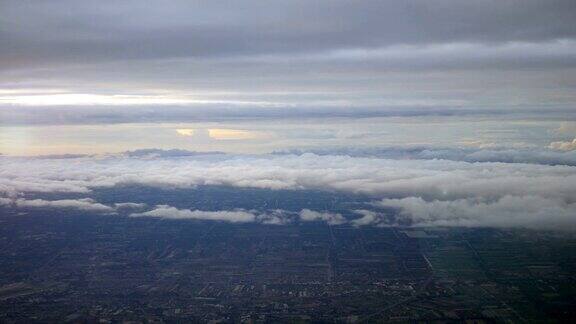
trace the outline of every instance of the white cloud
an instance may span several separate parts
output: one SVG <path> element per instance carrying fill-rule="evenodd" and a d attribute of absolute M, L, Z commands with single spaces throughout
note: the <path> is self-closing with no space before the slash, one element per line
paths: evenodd
<path fill-rule="evenodd" d="M 0 206 L 8 206 L 15 205 L 15 200 L 13 199 L 8 198 L 0 197 Z"/>
<path fill-rule="evenodd" d="M 318 155 L 308 153 L 299 155 L 236 155 L 216 154 L 169 157 L 143 158 L 124 155 L 62 159 L 51 159 L 0 157 L 0 196 L 14 198 L 28 192 L 71 192 L 88 193 L 95 188 L 110 188 L 125 185 L 143 185 L 167 189 L 190 188 L 199 185 L 216 185 L 259 188 L 275 190 L 280 189 L 301 190 L 305 189 L 335 191 L 354 194 L 365 194 L 379 200 L 385 199 L 386 207 L 395 207 L 402 211 L 401 215 L 415 224 L 451 224 L 487 226 L 535 226 L 539 216 L 543 223 L 554 224 L 570 221 L 569 214 L 576 202 L 576 167 L 563 165 L 546 165 L 515 163 L 469 162 L 444 160 L 406 160 L 369 157 Z M 299 217 L 302 221 L 323 220 L 333 224 L 344 223 L 343 215 L 302 210 L 297 216 L 283 211 L 251 211 L 241 210 L 216 212 L 185 210 L 164 206 L 137 215 L 176 218 L 191 218 L 283 224 Z M 388 225 L 388 216 L 360 211 L 362 217 L 350 222 L 354 225 Z M 55 203 L 36 203 L 54 207 Z M 120 203 L 115 208 L 128 208 Z M 497 219 L 489 215 L 504 215 Z M 532 205 L 536 200 L 542 205 Z M 101 207 L 102 211 L 113 207 Z M 510 208 L 517 203 L 519 208 Z M 502 209 L 506 204 L 506 214 Z M 532 206 L 527 211 L 524 206 Z"/>
<path fill-rule="evenodd" d="M 307 209 L 302 209 L 299 214 L 300 219 L 307 222 L 312 221 L 324 221 L 331 225 L 337 225 L 346 223 L 346 219 L 340 214 L 335 213 L 321 212 L 314 211 Z"/>
<path fill-rule="evenodd" d="M 97 202 L 90 198 L 78 199 L 49 200 L 39 199 L 33 199 L 31 200 L 19 198 L 19 199 L 0 198 L 0 206 L 14 206 L 18 208 L 66 208 L 75 209 L 83 211 L 102 213 L 114 213 L 115 209 L 109 206 Z"/>
<path fill-rule="evenodd" d="M 200 210 L 180 209 L 166 205 L 158 205 L 152 210 L 140 213 L 133 213 L 129 217 L 154 217 L 168 219 L 193 219 L 202 220 L 221 221 L 235 223 L 249 223 L 253 222 L 271 225 L 282 225 L 290 223 L 295 220 L 294 213 L 280 209 L 265 211 L 260 211 L 239 209 L 231 210 L 208 211 Z M 304 209 L 297 214 L 301 221 L 323 221 L 333 225 L 343 224 L 347 222 L 345 218 L 339 214 L 325 213 Z"/>
<path fill-rule="evenodd" d="M 1 157 L 3 167 L 0 171 L 0 189 L 4 192 L 89 192 L 94 188 L 102 188 L 133 184 L 167 188 L 188 188 L 200 185 L 220 185 L 269 189 L 308 189 L 331 190 L 353 193 L 361 193 L 384 197 L 420 196 L 426 199 L 453 199 L 477 197 L 496 198 L 506 195 L 531 195 L 576 200 L 576 167 L 497 163 L 475 163 L 441 160 L 398 160 L 341 156 L 320 156 L 312 154 L 296 155 L 252 156 L 232 155 L 192 156 L 187 157 L 146 159 L 118 157 L 66 159 L 29 159 Z"/>
<path fill-rule="evenodd" d="M 455 226 L 476 227 L 480 226 L 487 227 L 523 227 L 537 229 L 563 229 L 572 230 L 576 224 L 576 203 L 568 203 L 562 200 L 532 196 L 517 197 L 513 196 L 506 196 L 494 201 L 485 201 L 474 199 L 461 199 L 450 201 L 442 201 L 438 200 L 428 201 L 418 197 L 412 197 L 400 199 L 384 199 L 376 204 L 380 206 L 400 209 L 396 222 L 420 226 Z"/>
<path fill-rule="evenodd" d="M 129 215 L 132 217 L 155 217 L 169 219 L 191 219 L 208 220 L 232 222 L 235 223 L 252 222 L 256 221 L 256 215 L 251 212 L 243 210 L 223 211 L 205 211 L 199 210 L 177 209 L 177 208 L 165 205 L 159 205 L 153 210 L 141 213 L 136 213 Z"/>
<path fill-rule="evenodd" d="M 385 220 L 382 218 L 383 214 L 369 210 L 354 210 L 354 212 L 362 216 L 349 222 L 355 226 L 377 225 L 381 225 L 385 224 Z"/>

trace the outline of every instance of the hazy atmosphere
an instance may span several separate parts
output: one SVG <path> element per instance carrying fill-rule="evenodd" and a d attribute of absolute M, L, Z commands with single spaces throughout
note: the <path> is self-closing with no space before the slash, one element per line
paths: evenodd
<path fill-rule="evenodd" d="M 245 233 L 242 226 L 255 226 L 255 241 L 264 227 L 288 241 L 307 226 L 327 225 L 327 252 L 318 259 L 328 263 L 328 282 L 348 282 L 344 271 L 334 270 L 351 250 L 339 249 L 338 231 L 361 232 L 363 252 L 369 253 L 367 231 L 380 231 L 397 241 L 396 257 L 405 248 L 417 246 L 427 272 L 412 285 L 415 294 L 400 303 L 408 307 L 430 291 L 446 258 L 439 255 L 462 243 L 491 283 L 505 272 L 490 272 L 489 248 L 473 240 L 488 231 L 530 231 L 570 237 L 572 242 L 560 244 L 563 265 L 576 256 L 576 249 L 567 256 L 576 231 L 576 4 L 575 0 L 383 1 L 252 1 L 73 1 L 0 0 L 0 217 L 0 224 L 51 233 L 33 226 L 57 226 L 59 219 L 94 219 L 92 225 L 76 225 L 98 236 L 103 227 L 97 222 L 126 222 L 109 228 L 123 228 L 123 235 L 173 233 L 176 221 L 191 227 L 190 241 L 201 242 L 215 233 Z M 564 303 L 536 315 L 501 296 L 495 299 L 508 313 L 494 317 L 484 311 L 464 316 L 408 317 L 412 320 L 478 319 L 515 322 L 574 318 L 574 296 L 554 291 Z M 339 316 L 370 322 L 373 317 L 392 322 L 399 305 L 390 302 L 379 311 L 361 307 Z M 262 322 L 293 321 L 283 306 L 274 306 Z M 0 281 L 0 321 L 17 322 L 22 319 L 3 308 L 3 284 L 14 284 Z M 556 277 L 574 280 L 574 269 L 555 264 Z M 234 313 L 222 322 L 242 322 L 246 313 Z M 333 322 L 329 308 L 323 308 L 328 315 L 310 321 Z M 214 298 L 204 286 L 195 298 Z M 170 310 L 172 318 L 158 310 L 168 322 L 183 320 Z M 180 244 L 167 234 L 165 241 L 168 249 Z M 513 242 L 505 233 L 493 239 Z M 100 317 L 79 311 L 88 321 Z M 221 320 L 207 315 L 195 321 Z M 211 245 L 197 255 L 218 250 Z M 302 274 L 290 283 L 309 280 Z M 166 221 L 148 227 L 147 220 Z M 62 314 L 45 319 L 58 322 Z M 492 295 L 511 295 L 503 290 Z M 136 317 L 105 317 L 116 320 Z M 22 237 L 37 237 L 25 231 Z"/>

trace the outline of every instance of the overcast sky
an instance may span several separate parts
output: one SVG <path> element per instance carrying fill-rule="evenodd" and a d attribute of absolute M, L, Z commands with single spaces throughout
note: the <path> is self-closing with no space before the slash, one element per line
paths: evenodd
<path fill-rule="evenodd" d="M 575 0 L 423 1 L 414 0 L 382 1 L 273 1 L 150 1 L 2 0 L 0 5 L 0 123 L 5 153 L 26 139 L 9 137 L 23 130 L 9 128 L 45 125 L 106 125 L 122 123 L 195 123 L 204 121 L 271 119 L 398 117 L 442 116 L 484 119 L 575 121 L 576 117 L 576 4 Z M 560 137 L 549 136 L 548 141 L 569 141 L 571 134 Z"/>
<path fill-rule="evenodd" d="M 135 1 L 51 1 L 3 0 L 0 12 L 1 72 L 2 100 L 8 103 L 47 104 L 69 103 L 95 104 L 122 103 L 122 99 L 57 97 L 34 101 L 21 98 L 37 92 L 52 94 L 59 92 L 90 95 L 141 95 L 123 103 L 172 103 L 203 101 L 261 104 L 388 106 L 402 105 L 419 106 L 439 105 L 446 106 L 573 105 L 575 100 L 576 30 L 576 4 L 573 0 L 471 1 Z"/>

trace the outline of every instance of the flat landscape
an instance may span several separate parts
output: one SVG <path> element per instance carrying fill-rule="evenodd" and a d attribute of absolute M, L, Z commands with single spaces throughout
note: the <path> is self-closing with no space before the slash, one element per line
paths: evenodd
<path fill-rule="evenodd" d="M 3 208 L 0 216 L 0 321 L 8 323 L 28 323 L 64 320 L 68 322 L 176 322 L 180 321 L 251 322 L 388 322 L 423 321 L 531 322 L 547 319 L 566 321 L 576 318 L 573 302 L 576 296 L 576 236 L 565 233 L 499 229 L 368 227 L 329 224 L 321 221 L 297 222 L 282 225 L 248 224 L 186 219 L 182 220 L 134 217 L 123 215 L 93 215 L 76 211 L 50 210 L 14 210 Z M 272 193 L 260 190 L 234 190 L 218 187 L 204 187 L 170 196 L 187 197 L 170 203 L 210 209 L 209 201 L 218 201 L 219 206 L 244 201 L 246 207 L 258 208 L 274 203 L 277 194 L 287 198 L 281 208 L 316 207 L 329 197 L 335 209 L 340 205 L 361 204 L 362 197 L 330 195 L 326 193 L 310 192 Z M 160 190 L 130 188 L 122 191 L 143 199 L 168 193 Z M 97 194 L 104 202 L 111 192 L 103 191 Z"/>

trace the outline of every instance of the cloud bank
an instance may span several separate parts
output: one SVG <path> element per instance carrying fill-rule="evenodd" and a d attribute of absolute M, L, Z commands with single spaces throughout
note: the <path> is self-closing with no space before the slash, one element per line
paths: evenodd
<path fill-rule="evenodd" d="M 166 189 L 195 187 L 201 185 L 213 185 L 274 190 L 320 190 L 363 195 L 378 202 L 371 208 L 353 211 L 360 217 L 350 221 L 350 225 L 401 225 L 506 226 L 566 228 L 570 225 L 576 226 L 576 216 L 574 208 L 576 201 L 576 167 L 568 165 L 551 165 L 491 162 L 473 162 L 431 159 L 397 159 L 335 155 L 319 155 L 308 153 L 297 155 L 242 155 L 218 154 L 174 155 L 170 151 L 165 158 L 157 151 L 154 156 L 124 155 L 98 156 L 60 159 L 0 157 L 0 195 L 23 206 L 68 206 L 105 211 L 131 207 L 144 208 L 144 211 L 131 212 L 136 216 L 150 216 L 168 218 L 187 218 L 282 224 L 295 217 L 302 221 L 324 221 L 334 225 L 348 223 L 346 218 L 338 213 L 303 210 L 296 216 L 284 211 L 253 211 L 239 210 L 223 211 L 181 210 L 168 206 L 158 206 L 150 211 L 139 205 L 102 206 L 91 200 L 47 202 L 21 199 L 31 193 L 75 193 L 88 196 L 96 188 L 116 188 L 121 191 L 124 185 L 140 185 Z"/>
<path fill-rule="evenodd" d="M 380 158 L 402 160 L 408 159 L 427 160 L 434 160 L 432 159 L 472 162 L 487 162 L 520 163 L 551 165 L 561 165 L 576 166 L 576 140 L 571 142 L 554 142 L 550 144 L 550 149 L 532 148 L 508 148 L 504 147 L 486 148 L 448 148 L 423 146 L 403 147 L 356 148 L 341 148 L 298 150 L 279 151 L 275 154 L 297 154 L 312 153 L 320 155 L 336 155 L 371 158 Z"/>
<path fill-rule="evenodd" d="M 447 226 L 480 227 L 525 227 L 535 229 L 575 229 L 576 221 L 576 203 L 569 203 L 564 200 L 537 196 L 505 196 L 494 201 L 484 201 L 476 199 L 460 199 L 448 201 L 433 200 L 429 201 L 416 197 L 412 197 L 400 199 L 385 199 L 375 204 L 384 207 L 395 208 L 399 210 L 397 222 L 418 226 Z"/>
<path fill-rule="evenodd" d="M 393 196 L 414 195 L 429 199 L 452 199 L 476 197 L 498 198 L 507 194 L 555 196 L 574 200 L 573 190 L 576 177 L 573 166 L 553 166 L 517 163 L 475 163 L 445 160 L 404 160 L 342 156 L 323 156 L 309 153 L 300 155 L 211 155 L 194 157 L 164 158 L 91 157 L 72 159 L 37 159 L 2 157 L 0 188 L 4 193 L 13 194 L 20 192 L 65 192 L 88 193 L 94 188 L 112 187 L 132 184 L 166 188 L 188 188 L 200 185 L 217 185 L 271 189 L 307 189 L 330 190 L 378 196 L 389 195 Z"/>

